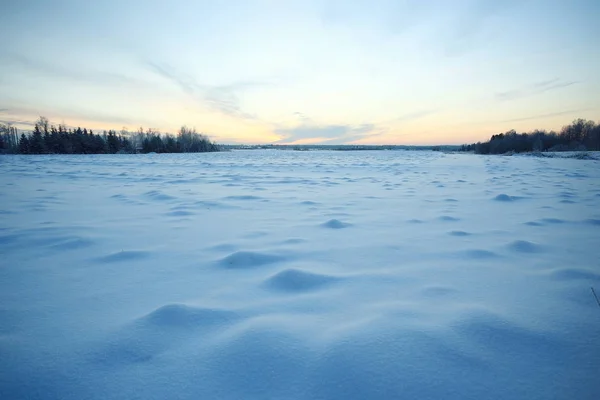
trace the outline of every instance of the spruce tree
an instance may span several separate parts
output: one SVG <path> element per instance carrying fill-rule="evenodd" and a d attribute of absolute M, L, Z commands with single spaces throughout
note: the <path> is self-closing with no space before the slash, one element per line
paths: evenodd
<path fill-rule="evenodd" d="M 33 154 L 40 154 L 44 153 L 45 148 L 44 141 L 41 130 L 38 124 L 36 124 L 33 133 L 29 142 L 29 152 Z"/>
<path fill-rule="evenodd" d="M 43 136 L 43 140 L 45 152 L 52 152 L 53 146 L 51 135 L 49 131 L 47 130 L 45 130 Z"/>
<path fill-rule="evenodd" d="M 119 148 L 119 141 L 115 131 L 111 130 L 108 131 L 107 142 L 108 151 L 110 154 L 114 154 L 118 152 Z"/>
<path fill-rule="evenodd" d="M 20 139 L 18 149 L 19 153 L 22 154 L 29 154 L 29 139 L 24 135 L 26 134 L 22 133 Z"/>
<path fill-rule="evenodd" d="M 59 154 L 61 153 L 60 138 L 59 132 L 57 130 L 55 126 L 51 126 L 50 131 L 50 137 L 51 147 L 47 146 L 47 150 L 48 150 L 54 153 Z"/>

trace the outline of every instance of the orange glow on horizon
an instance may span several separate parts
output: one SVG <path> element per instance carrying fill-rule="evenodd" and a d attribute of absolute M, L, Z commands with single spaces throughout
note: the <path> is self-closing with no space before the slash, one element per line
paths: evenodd
<path fill-rule="evenodd" d="M 90 129 L 97 133 L 101 133 L 105 130 L 114 130 L 119 132 L 124 128 L 131 132 L 137 131 L 139 127 L 155 129 L 163 133 L 176 134 L 180 126 L 195 127 L 198 132 L 205 134 L 217 143 L 254 144 L 268 144 L 279 143 L 289 145 L 308 145 L 328 142 L 337 138 L 317 136 L 288 141 L 281 135 L 276 133 L 276 129 L 272 124 L 258 120 L 242 119 L 208 112 L 188 107 L 177 107 L 176 102 L 168 105 L 162 104 L 155 106 L 164 109 L 161 119 L 188 121 L 178 125 L 165 122 L 154 124 L 141 121 L 137 124 L 103 121 L 92 117 L 86 118 L 55 112 L 48 117 L 51 124 L 55 125 L 62 124 L 74 128 L 78 127 Z M 385 133 L 373 134 L 347 142 L 347 144 L 366 145 L 454 145 L 487 141 L 492 135 L 514 129 L 518 132 L 530 132 L 536 129 L 554 130 L 558 132 L 561 128 L 581 116 L 576 112 L 543 118 L 519 119 L 488 123 L 483 120 L 463 121 L 447 121 L 443 119 L 432 118 L 391 125 L 376 125 L 374 132 L 381 131 Z M 40 117 L 29 110 L 10 114 L 11 120 L 18 121 L 35 121 Z M 16 123 L 12 125 L 24 131 L 31 130 L 31 125 Z M 295 122 L 286 126 L 294 127 Z"/>

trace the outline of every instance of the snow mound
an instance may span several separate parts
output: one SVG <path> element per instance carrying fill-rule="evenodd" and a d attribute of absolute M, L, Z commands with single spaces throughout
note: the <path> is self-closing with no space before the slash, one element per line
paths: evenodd
<path fill-rule="evenodd" d="M 564 220 L 557 218 L 544 218 L 540 220 L 542 223 L 551 224 L 562 224 L 568 222 Z"/>
<path fill-rule="evenodd" d="M 235 209 L 238 207 L 236 206 L 216 201 L 204 200 L 199 200 L 194 203 L 194 204 L 197 208 L 204 209 L 224 209 L 226 210 L 231 209 Z"/>
<path fill-rule="evenodd" d="M 500 316 L 490 311 L 474 310 L 463 315 L 454 325 L 454 329 L 465 338 L 472 340 L 473 344 L 479 344 L 489 351 L 497 351 L 504 352 L 504 356 L 515 358 L 522 357 L 530 352 L 533 347 L 545 349 L 550 357 L 557 354 L 558 346 L 552 339 L 552 335 L 539 333 L 532 329 L 527 328 Z"/>
<path fill-rule="evenodd" d="M 268 279 L 264 282 L 265 286 L 274 289 L 285 292 L 301 292 L 313 290 L 329 285 L 340 280 L 342 278 L 322 274 L 318 274 L 297 269 L 286 269 L 276 274 Z"/>
<path fill-rule="evenodd" d="M 543 251 L 543 247 L 535 243 L 523 240 L 517 240 L 512 242 L 508 245 L 509 249 L 516 252 L 523 253 L 538 253 Z"/>
<path fill-rule="evenodd" d="M 200 327 L 205 327 L 232 321 L 238 317 L 233 311 L 194 307 L 183 304 L 168 304 L 157 309 L 145 316 L 139 321 L 145 324 L 161 327 L 186 329 Z"/>
<path fill-rule="evenodd" d="M 270 264 L 281 262 L 286 260 L 286 257 L 272 254 L 246 251 L 239 251 L 231 254 L 219 261 L 219 264 L 223 267 L 233 269 L 255 268 Z"/>
<path fill-rule="evenodd" d="M 350 223 L 343 222 L 337 219 L 332 219 L 320 225 L 323 226 L 321 227 L 332 229 L 343 229 L 352 226 Z"/>
<path fill-rule="evenodd" d="M 525 223 L 525 225 L 532 226 L 537 226 L 535 227 L 544 226 L 544 224 L 540 222 L 534 221 L 529 221 Z"/>
<path fill-rule="evenodd" d="M 52 249 L 59 251 L 65 251 L 83 249 L 94 245 L 97 243 L 93 240 L 88 238 L 82 237 L 70 237 L 48 246 Z"/>
<path fill-rule="evenodd" d="M 448 222 L 453 222 L 460 221 L 460 218 L 444 215 L 439 217 L 438 220 Z"/>
<path fill-rule="evenodd" d="M 470 233 L 463 231 L 451 231 L 450 230 L 449 235 L 454 236 L 463 237 L 472 235 Z"/>
<path fill-rule="evenodd" d="M 173 200 L 176 198 L 175 197 L 165 194 L 159 191 L 154 190 L 144 193 L 144 196 L 150 199 L 157 201 L 168 201 Z"/>
<path fill-rule="evenodd" d="M 549 271 L 550 273 L 555 279 L 562 280 L 584 280 L 589 282 L 593 282 L 600 283 L 600 273 L 592 271 L 588 269 L 580 268 L 560 268 Z"/>
<path fill-rule="evenodd" d="M 220 243 L 222 244 L 215 245 L 208 248 L 208 250 L 220 252 L 228 252 L 232 253 L 235 252 L 238 248 L 239 247 L 231 243 Z"/>
<path fill-rule="evenodd" d="M 176 351 L 188 344 L 200 340 L 206 340 L 220 330 L 234 323 L 241 318 L 234 312 L 226 310 L 194 307 L 183 304 L 167 304 L 132 322 L 105 337 L 91 353 L 91 362 L 110 368 L 116 367 L 125 368 L 131 365 L 146 365 L 154 363 L 169 352 Z"/>
<path fill-rule="evenodd" d="M 258 196 L 250 195 L 238 195 L 236 196 L 228 196 L 223 199 L 225 200 L 229 200 L 246 201 L 267 200 L 263 198 Z"/>
<path fill-rule="evenodd" d="M 180 217 L 191 216 L 195 214 L 195 213 L 190 211 L 184 210 L 174 210 L 176 211 L 172 211 L 165 214 L 168 216 L 175 217 Z"/>
<path fill-rule="evenodd" d="M 147 251 L 137 251 L 131 250 L 129 251 L 122 251 L 118 252 L 102 257 L 97 258 L 96 260 L 101 263 L 114 263 L 121 262 L 136 261 L 146 259 L 150 257 L 151 253 Z"/>
<path fill-rule="evenodd" d="M 519 198 L 512 196 L 510 196 L 506 194 L 500 194 L 494 197 L 495 202 L 496 201 L 503 202 L 511 202 L 516 200 Z"/>

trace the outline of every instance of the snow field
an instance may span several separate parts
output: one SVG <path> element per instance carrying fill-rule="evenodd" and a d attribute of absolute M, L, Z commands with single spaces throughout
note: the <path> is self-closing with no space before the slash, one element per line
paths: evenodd
<path fill-rule="evenodd" d="M 340 152 L 237 151 L 217 154 L 0 157 L 0 399 L 253 399 L 276 398 L 299 399 L 470 399 L 493 398 L 528 399 L 592 399 L 600 397 L 600 310 L 589 288 L 600 290 L 600 170 L 598 161 L 552 158 L 482 156 L 404 151 Z"/>

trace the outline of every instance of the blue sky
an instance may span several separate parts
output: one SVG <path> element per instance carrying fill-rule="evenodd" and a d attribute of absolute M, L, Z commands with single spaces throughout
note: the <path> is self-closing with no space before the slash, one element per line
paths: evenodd
<path fill-rule="evenodd" d="M 221 143 L 402 143 L 410 144 L 461 143 L 487 139 L 490 134 L 508 130 L 557 129 L 577 117 L 600 120 L 600 1 L 511 0 L 279 1 L 156 1 L 19 0 L 3 3 L 0 21 L 0 120 L 25 128 L 41 114 L 52 122 L 97 129 L 146 127 L 174 133 L 181 125 L 194 126 Z"/>

